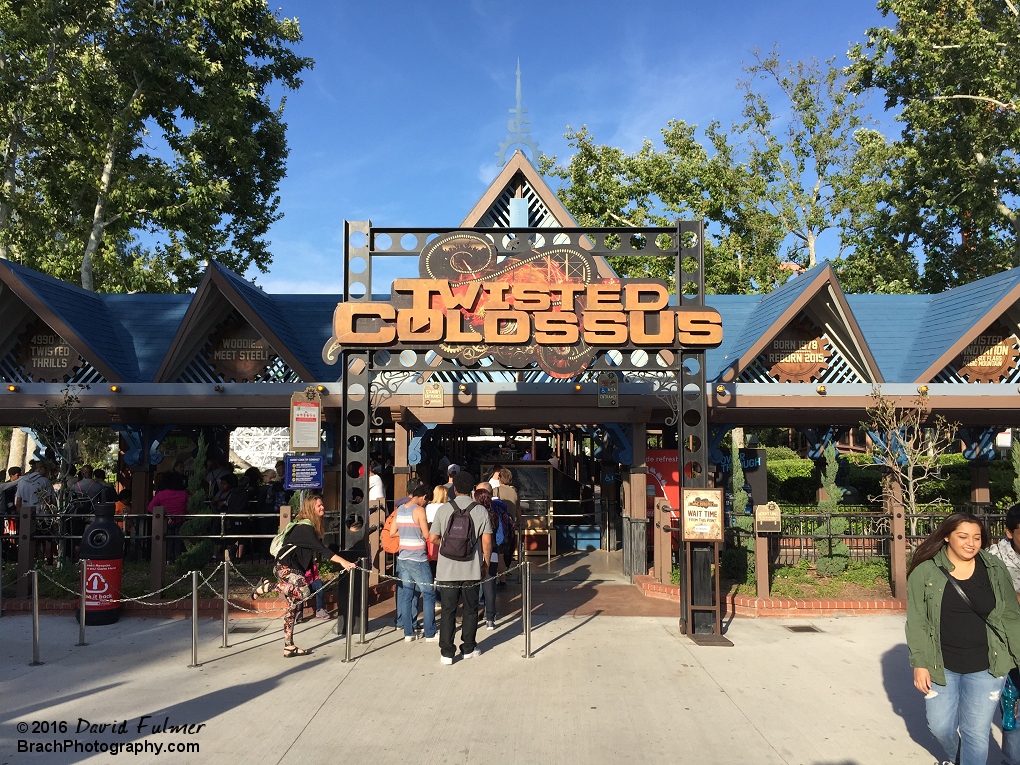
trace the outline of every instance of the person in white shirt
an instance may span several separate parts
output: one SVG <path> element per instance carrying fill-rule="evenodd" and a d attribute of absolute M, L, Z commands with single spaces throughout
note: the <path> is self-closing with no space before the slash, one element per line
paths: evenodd
<path fill-rule="evenodd" d="M 370 508 L 374 509 L 385 507 L 386 495 L 384 483 L 379 473 L 380 469 L 379 465 L 372 465 L 369 481 L 369 498 Z"/>
<path fill-rule="evenodd" d="M 494 465 L 492 475 L 489 480 L 490 487 L 494 490 L 501 485 L 500 480 L 500 473 L 502 466 L 498 464 Z"/>

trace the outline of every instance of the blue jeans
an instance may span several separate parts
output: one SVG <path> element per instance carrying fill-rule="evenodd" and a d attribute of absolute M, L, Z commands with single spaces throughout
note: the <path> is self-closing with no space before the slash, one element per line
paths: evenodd
<path fill-rule="evenodd" d="M 405 636 L 413 636 L 417 615 L 417 601 L 416 592 L 420 592 L 423 600 L 423 611 L 425 635 L 428 639 L 436 635 L 435 610 L 435 600 L 436 596 L 431 571 L 427 561 L 412 561 L 397 558 L 396 571 L 401 580 L 398 586 L 397 599 L 398 620 L 403 628 Z"/>
<path fill-rule="evenodd" d="M 946 686 L 932 683 L 931 690 L 935 695 L 925 700 L 927 721 L 930 730 L 945 750 L 948 760 L 955 763 L 958 749 L 960 753 L 959 765 L 986 765 L 992 720 L 998 705 L 1005 678 L 995 678 L 988 671 L 960 674 L 945 669 Z"/>
<path fill-rule="evenodd" d="M 310 589 L 315 595 L 316 612 L 324 610 L 324 598 L 322 592 L 324 585 L 321 579 L 316 578 L 308 584 Z"/>
<path fill-rule="evenodd" d="M 1020 729 L 1009 731 L 1003 730 L 1002 746 L 1003 754 L 1003 765 L 1020 765 Z"/>

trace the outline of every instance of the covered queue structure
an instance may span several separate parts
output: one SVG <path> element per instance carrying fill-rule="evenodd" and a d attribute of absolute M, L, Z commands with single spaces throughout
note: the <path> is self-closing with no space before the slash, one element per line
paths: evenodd
<path fill-rule="evenodd" d="M 95 294 L 8 261 L 0 261 L 0 424 L 26 426 L 45 402 L 55 402 L 72 386 L 84 422 L 118 430 L 135 505 L 145 506 L 167 437 L 204 431 L 216 438 L 240 426 L 288 426 L 292 395 L 312 388 L 321 405 L 325 503 L 337 518 L 360 506 L 368 513 L 369 454 L 381 448 L 393 452 L 393 499 L 401 496 L 411 475 L 442 483 L 441 464 L 461 460 L 478 469 L 511 462 L 518 473 L 529 546 L 547 556 L 560 544 L 623 550 L 624 574 L 647 573 L 667 583 L 678 557 L 683 576 L 683 629 L 693 634 L 721 631 L 717 530 L 694 524 L 678 546 L 676 500 L 650 502 L 665 473 L 704 510 L 723 498 L 710 491 L 723 437 L 732 426 L 780 426 L 800 429 L 816 452 L 864 419 L 875 388 L 905 404 L 925 385 L 932 412 L 956 422 L 972 469 L 974 502 L 988 502 L 987 468 L 997 431 L 1020 424 L 1020 268 L 936 295 L 844 295 L 828 263 L 802 273 L 766 295 L 705 295 L 702 222 L 684 220 L 671 227 L 579 228 L 522 153 L 517 152 L 460 226 L 378 227 L 365 220 L 344 223 L 343 295 L 272 295 L 213 261 L 193 295 Z M 666 260 L 678 289 L 656 279 L 618 278 L 607 257 Z M 888 508 L 894 548 L 906 553 L 903 511 L 892 502 Z M 905 555 L 892 555 L 894 593 L 903 596 Z M 341 546 L 350 547 L 371 531 L 371 522 L 359 531 L 342 530 Z M 649 456 L 650 435 L 662 449 Z"/>

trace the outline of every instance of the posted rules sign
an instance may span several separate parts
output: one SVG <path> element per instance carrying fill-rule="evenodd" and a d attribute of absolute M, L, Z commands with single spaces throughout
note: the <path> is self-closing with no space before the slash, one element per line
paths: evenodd
<path fill-rule="evenodd" d="M 292 394 L 290 426 L 290 450 L 297 452 L 316 452 L 320 450 L 321 405 L 318 393 L 312 387 L 305 391 Z"/>
<path fill-rule="evenodd" d="M 320 454 L 316 456 L 289 456 L 285 457 L 284 489 L 289 491 L 296 490 L 321 490 L 323 486 L 323 458 Z"/>

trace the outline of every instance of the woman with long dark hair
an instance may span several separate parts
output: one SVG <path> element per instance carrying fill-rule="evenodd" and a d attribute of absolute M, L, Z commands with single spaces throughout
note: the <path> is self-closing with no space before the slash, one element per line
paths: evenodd
<path fill-rule="evenodd" d="M 274 567 L 274 574 L 278 580 L 275 584 L 264 578 L 253 594 L 253 598 L 262 597 L 274 591 L 279 593 L 287 599 L 289 607 L 284 619 L 284 657 L 307 656 L 311 652 L 297 647 L 293 639 L 294 625 L 303 606 L 303 600 L 311 594 L 305 574 L 316 554 L 320 554 L 349 571 L 357 565 L 335 554 L 322 542 L 324 507 L 322 497 L 310 494 L 304 499 L 301 509 L 284 541 Z"/>
<path fill-rule="evenodd" d="M 948 760 L 963 765 L 986 765 L 990 728 L 1005 677 L 1020 659 L 1020 609 L 1006 565 L 985 551 L 990 539 L 981 519 L 969 513 L 952 513 L 915 550 L 908 573 L 908 586 L 906 634 L 915 687 L 924 694 L 928 727 L 946 752 Z"/>

